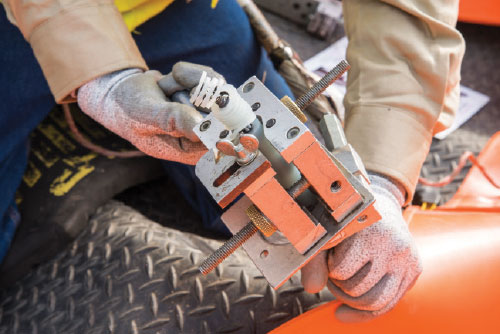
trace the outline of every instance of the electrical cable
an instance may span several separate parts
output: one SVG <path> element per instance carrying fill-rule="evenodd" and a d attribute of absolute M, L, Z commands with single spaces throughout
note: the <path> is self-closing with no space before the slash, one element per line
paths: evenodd
<path fill-rule="evenodd" d="M 461 156 L 458 164 L 453 170 L 450 174 L 437 181 L 432 181 L 422 177 L 419 178 L 418 182 L 423 185 L 433 187 L 442 187 L 447 185 L 451 183 L 456 177 L 464 167 L 469 160 L 473 165 L 477 167 L 484 177 L 495 187 L 500 189 L 500 185 L 491 177 L 483 166 L 479 162 L 472 152 L 466 150 Z"/>
<path fill-rule="evenodd" d="M 107 149 L 101 146 L 95 144 L 90 141 L 83 136 L 79 131 L 77 127 L 71 114 L 70 109 L 68 104 L 63 104 L 62 107 L 65 117 L 67 123 L 74 136 L 76 141 L 84 147 L 99 154 L 103 155 L 109 158 L 115 158 L 113 157 L 122 158 L 131 158 L 136 157 L 145 156 L 146 154 L 138 150 L 122 151 L 116 151 Z"/>

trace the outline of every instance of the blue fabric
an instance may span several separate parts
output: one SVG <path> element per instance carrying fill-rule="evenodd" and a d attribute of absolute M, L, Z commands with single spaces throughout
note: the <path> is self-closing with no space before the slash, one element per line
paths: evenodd
<path fill-rule="evenodd" d="M 2 262 L 8 250 L 14 235 L 16 229 L 20 221 L 20 215 L 16 205 L 13 201 L 8 207 L 6 213 L 0 222 L 0 263 Z"/>
<path fill-rule="evenodd" d="M 183 60 L 210 66 L 225 76 L 228 82 L 237 86 L 254 74 L 261 78 L 266 70 L 266 84 L 277 96 L 292 95 L 283 79 L 275 72 L 265 53 L 257 44 L 245 14 L 234 0 L 220 1 L 215 10 L 210 9 L 210 0 L 197 0 L 187 4 L 183 1 L 176 1 L 159 15 L 137 28 L 133 35 L 148 65 L 152 68 L 167 74 L 177 61 Z M 0 220 L 5 221 L 10 216 L 11 204 L 27 163 L 27 139 L 29 134 L 48 113 L 55 103 L 39 66 L 28 43 L 24 40 L 19 30 L 7 20 L 3 6 L 0 6 L 0 68 L 1 77 L 0 102 L 0 181 Z M 216 221 L 220 213 L 217 205 L 197 180 L 191 167 L 173 163 L 166 163 L 168 172 L 172 177 L 185 197 L 202 216 L 207 227 L 224 232 L 226 228 Z M 0 248 L 8 243 L 0 240 Z M 5 231 L 0 229 L 0 236 Z"/>
<path fill-rule="evenodd" d="M 29 45 L 15 26 L 8 22 L 3 6 L 0 6 L 0 74 L 1 81 L 0 92 L 0 228 L 0 262 L 9 246 L 19 220 L 19 215 L 13 201 L 16 190 L 20 183 L 27 163 L 28 145 L 28 135 L 46 115 L 54 104 L 54 101 L 50 94 L 46 81 Z"/>

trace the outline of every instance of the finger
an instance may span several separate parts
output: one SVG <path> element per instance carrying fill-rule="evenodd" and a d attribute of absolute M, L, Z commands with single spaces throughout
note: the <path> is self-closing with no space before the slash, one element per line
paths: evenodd
<path fill-rule="evenodd" d="M 167 102 L 163 112 L 159 112 L 156 118 L 156 122 L 161 129 L 167 134 L 173 137 L 185 137 L 194 142 L 199 142 L 200 140 L 193 130 L 203 119 L 203 117 L 199 111 L 187 105 L 174 102 Z"/>
<path fill-rule="evenodd" d="M 172 70 L 172 74 L 175 81 L 186 89 L 191 89 L 198 85 L 200 78 L 204 70 L 209 78 L 217 78 L 224 79 L 221 75 L 215 71 L 211 67 L 185 62 L 179 62 L 174 65 Z"/>
<path fill-rule="evenodd" d="M 329 278 L 337 280 L 347 280 L 353 276 L 365 265 L 371 260 L 370 256 L 366 248 L 359 244 L 359 241 L 355 235 L 347 239 L 337 246 L 328 252 L 328 260 Z"/>
<path fill-rule="evenodd" d="M 156 80 L 159 80 L 162 76 L 161 72 L 160 72 L 156 70 L 149 70 L 143 73 L 146 75 L 151 76 Z"/>
<path fill-rule="evenodd" d="M 363 266 L 357 273 L 347 280 L 333 280 L 334 284 L 347 294 L 353 297 L 358 297 L 364 294 L 374 287 L 384 276 L 386 273 L 385 267 L 378 265 L 374 265 L 373 262 L 369 262 Z"/>
<path fill-rule="evenodd" d="M 327 255 L 327 251 L 323 251 L 318 254 L 308 263 L 301 269 L 301 281 L 304 288 L 307 292 L 312 293 L 316 293 L 322 290 L 326 285 L 328 278 Z"/>
<path fill-rule="evenodd" d="M 408 291 L 413 287 L 420 273 L 414 273 L 410 270 L 404 277 L 398 291 L 394 297 L 386 306 L 381 309 L 372 313 L 377 316 L 386 313 L 392 309 L 406 293 Z"/>
<path fill-rule="evenodd" d="M 195 165 L 198 161 L 207 151 L 206 147 L 201 143 L 194 143 L 185 138 L 176 138 L 166 135 L 155 135 L 153 136 L 142 136 L 134 139 L 132 143 L 139 149 L 145 153 L 156 158 L 170 161 L 174 161 L 191 165 Z"/>
<path fill-rule="evenodd" d="M 161 89 L 162 89 L 166 96 L 170 97 L 172 95 L 176 92 L 181 91 L 186 89 L 185 87 L 181 85 L 176 81 L 175 80 L 171 72 L 169 74 L 162 77 L 158 80 L 158 84 Z"/>
<path fill-rule="evenodd" d="M 337 319 L 343 322 L 348 323 L 366 322 L 375 318 L 377 316 L 371 311 L 365 311 L 356 309 L 342 303 L 335 312 Z"/>
<path fill-rule="evenodd" d="M 399 290 L 403 278 L 400 275 L 386 274 L 375 286 L 366 293 L 358 297 L 354 297 L 350 296 L 344 292 L 331 281 L 328 281 L 328 288 L 333 295 L 346 304 L 357 309 L 369 311 L 375 311 L 383 309 L 395 297 Z"/>

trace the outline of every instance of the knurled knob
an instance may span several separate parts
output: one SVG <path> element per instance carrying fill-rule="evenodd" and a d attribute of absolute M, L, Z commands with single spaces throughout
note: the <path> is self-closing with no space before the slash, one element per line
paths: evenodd
<path fill-rule="evenodd" d="M 251 205 L 246 211 L 247 216 L 248 216 L 255 226 L 267 237 L 271 236 L 277 229 L 272 222 L 267 219 L 260 211 L 255 205 Z"/>
<path fill-rule="evenodd" d="M 281 100 L 282 103 L 303 123 L 307 122 L 307 117 L 290 97 L 285 95 Z"/>

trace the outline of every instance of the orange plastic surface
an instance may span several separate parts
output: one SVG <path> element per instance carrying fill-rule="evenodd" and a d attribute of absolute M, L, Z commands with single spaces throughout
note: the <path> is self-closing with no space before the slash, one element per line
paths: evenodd
<path fill-rule="evenodd" d="M 492 189 L 481 181 L 484 177 L 472 168 L 463 185 L 454 197 L 457 201 L 452 205 L 434 210 L 422 210 L 417 207 L 410 207 L 404 213 L 418 246 L 422 259 L 424 270 L 415 285 L 392 311 L 367 323 L 347 324 L 339 322 L 334 316 L 334 312 L 340 303 L 332 302 L 300 315 L 270 333 L 277 334 L 370 333 L 500 333 L 500 211 L 497 189 Z M 479 158 L 482 164 L 495 179 L 500 176 L 500 133 L 497 133 L 488 143 Z M 482 206 L 487 198 L 489 206 Z M 467 203 L 467 207 L 461 207 L 459 203 Z"/>
<path fill-rule="evenodd" d="M 391 312 L 370 322 L 357 324 L 343 324 L 334 317 L 334 311 L 339 304 L 333 301 L 293 319 L 270 333 L 276 334 L 307 333 L 319 334 L 326 333 L 437 333 L 500 333 L 500 213 L 470 212 L 459 212 L 423 211 L 413 206 L 406 213 L 411 223 L 411 229 L 417 241 L 424 266 L 424 270 L 414 287 Z"/>
<path fill-rule="evenodd" d="M 460 0 L 459 5 L 459 20 L 464 22 L 485 24 L 492 25 L 500 25 L 500 1 L 496 0 Z"/>
<path fill-rule="evenodd" d="M 458 208 L 467 209 L 481 208 L 485 210 L 495 210 L 500 207 L 500 189 L 495 187 L 484 177 L 476 166 L 473 166 L 455 195 L 441 208 L 446 209 Z M 488 142 L 477 159 L 480 164 L 485 167 L 490 177 L 494 179 L 497 184 L 500 184 L 500 132 L 497 132 Z"/>

